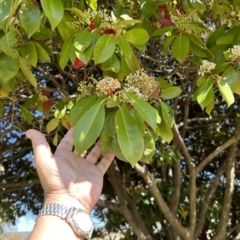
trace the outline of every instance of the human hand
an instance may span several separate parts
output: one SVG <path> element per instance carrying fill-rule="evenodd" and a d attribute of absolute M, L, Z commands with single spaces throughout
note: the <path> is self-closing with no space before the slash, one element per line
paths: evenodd
<path fill-rule="evenodd" d="M 26 136 L 31 139 L 35 158 L 35 163 L 42 187 L 43 187 L 45 196 L 45 204 L 53 203 L 66 204 L 78 207 L 82 207 L 89 212 L 92 210 L 99 198 L 102 190 L 103 180 L 103 176 L 114 158 L 114 154 L 112 153 L 105 154 L 98 164 L 97 162 L 101 154 L 101 149 L 99 141 L 86 157 L 82 156 L 78 157 L 77 154 L 72 151 L 73 147 L 73 129 L 70 129 L 58 146 L 54 155 L 52 153 L 44 135 L 39 131 L 31 129 L 26 132 Z"/>

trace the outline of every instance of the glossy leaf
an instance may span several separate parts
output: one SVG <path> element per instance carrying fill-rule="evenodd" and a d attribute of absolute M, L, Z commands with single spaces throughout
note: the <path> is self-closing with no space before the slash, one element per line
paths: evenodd
<path fill-rule="evenodd" d="M 0 50 L 1 50 L 7 55 L 14 58 L 14 57 L 18 57 L 18 53 L 16 47 L 17 49 L 17 40 L 13 31 L 11 31 L 6 34 L 0 39 Z"/>
<path fill-rule="evenodd" d="M 111 144 L 111 148 L 115 155 L 117 159 L 127 162 L 128 162 L 128 161 L 125 156 L 124 156 L 119 144 L 118 140 L 116 139 L 112 139 Z"/>
<path fill-rule="evenodd" d="M 203 110 L 209 103 L 213 101 L 214 97 L 214 93 L 213 86 L 211 82 L 212 81 L 207 80 L 205 81 L 204 81 L 202 85 L 199 87 L 197 97 L 197 101 Z"/>
<path fill-rule="evenodd" d="M 160 122 L 160 118 L 157 112 L 157 110 L 144 100 L 143 99 L 136 96 L 135 94 L 126 92 L 126 94 L 128 98 L 134 107 L 142 117 L 149 125 L 155 132 L 156 128 L 156 124 Z"/>
<path fill-rule="evenodd" d="M 38 57 L 39 60 L 43 62 L 50 62 L 50 58 L 49 54 L 42 45 L 36 42 L 34 42 L 36 49 Z"/>
<path fill-rule="evenodd" d="M 90 45 L 83 53 L 76 51 L 75 53 L 78 59 L 79 58 L 86 66 L 90 60 L 92 56 L 93 50 L 92 46 Z"/>
<path fill-rule="evenodd" d="M 143 155 L 141 157 L 140 161 L 144 162 L 149 164 L 150 163 L 152 162 L 152 158 L 155 153 L 155 142 L 150 133 L 146 132 L 144 135 L 144 148 Z"/>
<path fill-rule="evenodd" d="M 84 113 L 91 107 L 96 103 L 97 99 L 96 95 L 94 95 L 92 96 L 86 97 L 85 99 L 81 100 L 71 109 L 70 116 L 71 122 L 75 125 Z"/>
<path fill-rule="evenodd" d="M 149 39 L 149 35 L 147 31 L 145 29 L 141 28 L 135 28 L 130 30 L 125 33 L 124 32 L 123 38 L 128 42 L 131 44 L 136 45 L 142 45 L 147 43 Z"/>
<path fill-rule="evenodd" d="M 143 6 L 141 10 L 142 10 L 142 15 L 143 13 L 144 17 L 148 18 L 152 16 L 157 10 L 157 8 L 158 6 L 156 2 L 152 1 L 146 1 Z"/>
<path fill-rule="evenodd" d="M 118 73 L 120 70 L 120 62 L 118 58 L 114 53 L 111 58 L 106 61 L 107 62 L 102 63 L 101 68 L 105 71 L 110 71 Z"/>
<path fill-rule="evenodd" d="M 2 83 L 6 83 L 11 79 L 18 73 L 20 66 L 20 62 L 19 58 L 13 58 L 8 56 L 3 53 L 1 53 L 0 56 L 0 79 L 4 82 Z"/>
<path fill-rule="evenodd" d="M 86 2 L 93 10 L 97 10 L 97 0 L 86 0 Z"/>
<path fill-rule="evenodd" d="M 105 120 L 103 129 L 105 133 L 106 134 L 111 137 L 114 138 L 116 138 L 116 130 L 115 121 L 116 111 L 113 111 L 111 112 L 107 115 Z"/>
<path fill-rule="evenodd" d="M 140 70 L 140 65 L 139 61 L 136 56 L 134 52 L 132 52 L 131 58 L 125 57 L 124 60 L 125 58 L 125 62 L 129 70 L 130 68 L 131 72 L 134 72 Z"/>
<path fill-rule="evenodd" d="M 20 61 L 20 67 L 23 73 L 27 79 L 34 87 L 35 89 L 37 86 L 37 81 L 35 77 L 31 71 L 30 71 L 29 67 L 25 61 L 25 60 L 21 58 Z"/>
<path fill-rule="evenodd" d="M 72 40 L 74 39 L 71 38 L 69 39 L 64 43 L 62 48 L 61 50 L 59 64 L 62 69 L 64 69 L 68 62 L 70 58 L 71 52 L 71 50 L 73 46 Z"/>
<path fill-rule="evenodd" d="M 105 36 L 101 36 L 96 43 L 95 48 L 94 46 L 93 56 L 95 64 L 103 63 L 104 62 L 108 60 L 113 54 L 115 50 L 115 45 L 116 43 L 115 36 L 111 35 L 103 35 Z"/>
<path fill-rule="evenodd" d="M 27 42 L 27 43 L 21 46 L 20 47 L 20 51 L 21 55 L 26 61 L 29 65 L 36 66 L 38 59 L 38 57 L 36 47 L 34 43 L 30 41 Z"/>
<path fill-rule="evenodd" d="M 25 121 L 29 124 L 31 124 L 33 119 L 31 113 L 30 114 L 29 110 L 22 106 L 20 106 L 21 112 L 21 116 L 22 116 L 24 120 L 27 120 Z"/>
<path fill-rule="evenodd" d="M 129 43 L 121 36 L 119 37 L 118 46 L 119 44 L 120 49 L 124 55 L 128 58 L 131 58 L 132 54 L 132 49 Z"/>
<path fill-rule="evenodd" d="M 113 151 L 112 148 L 112 140 L 114 140 L 103 131 L 100 137 L 101 144 L 101 148 L 102 152 L 103 155 L 109 152 Z"/>
<path fill-rule="evenodd" d="M 129 114 L 129 110 L 125 104 L 123 104 L 123 105 L 117 112 L 115 120 L 117 135 L 118 140 L 120 148 L 124 156 L 130 163 L 133 167 L 139 160 L 143 152 L 144 144 L 143 137 L 140 130 L 138 128 L 134 123 L 134 121 Z"/>
<path fill-rule="evenodd" d="M 41 13 L 39 7 L 31 4 L 29 3 L 23 3 L 21 7 L 19 16 L 21 25 L 25 31 L 29 38 L 35 33 L 39 30 L 41 23 Z"/>
<path fill-rule="evenodd" d="M 189 39 L 184 35 L 179 35 L 175 40 L 173 46 L 172 53 L 173 57 L 179 61 L 181 64 L 184 61 L 189 53 L 190 47 Z"/>
<path fill-rule="evenodd" d="M 161 93 L 160 97 L 164 99 L 170 99 L 174 98 L 178 96 L 182 93 L 182 89 L 181 88 L 176 86 L 171 86 L 173 87 L 170 87 L 166 89 Z"/>
<path fill-rule="evenodd" d="M 94 144 L 94 143 L 99 136 L 102 130 L 104 122 L 105 115 L 105 111 L 104 107 L 103 102 L 98 102 L 86 111 L 81 117 L 76 124 L 74 128 L 73 136 L 73 140 L 76 151 L 80 154 L 82 153 Z"/>
<path fill-rule="evenodd" d="M 84 18 L 85 18 L 85 14 L 79 9 L 75 7 L 70 7 L 72 8 L 68 8 L 64 9 L 70 11 L 74 13 L 78 16 Z"/>
<path fill-rule="evenodd" d="M 58 127 L 59 123 L 59 119 L 54 118 L 52 119 L 48 122 L 48 123 L 46 127 L 47 131 L 47 133 L 49 133 L 56 129 Z"/>
<path fill-rule="evenodd" d="M 61 21 L 63 17 L 64 13 L 64 8 L 62 2 L 62 0 L 55 0 L 51 1 L 47 0 L 41 0 L 41 4 L 45 14 L 47 17 L 51 25 L 53 31 L 56 27 Z"/>
<path fill-rule="evenodd" d="M 160 124 L 158 126 L 158 135 L 164 140 L 169 143 L 172 141 L 173 137 L 173 133 L 171 128 L 166 122 L 162 120 Z"/>
<path fill-rule="evenodd" d="M 224 100 L 227 102 L 228 108 L 232 103 L 233 105 L 235 98 L 234 100 L 234 96 L 230 87 L 226 80 L 219 80 L 221 81 L 217 81 L 217 85 L 220 92 L 222 96 L 223 100 Z"/>
<path fill-rule="evenodd" d="M 85 29 L 77 33 L 74 39 L 74 46 L 78 51 L 83 52 L 88 48 L 91 43 L 91 34 L 88 29 Z"/>
<path fill-rule="evenodd" d="M 8 19 L 9 16 L 10 18 L 12 3 L 13 5 L 13 0 L 7 0 L 9 1 L 3 0 L 1 1 L 0 2 L 0 29 L 4 29 L 4 31 L 6 30 L 6 26 Z"/>

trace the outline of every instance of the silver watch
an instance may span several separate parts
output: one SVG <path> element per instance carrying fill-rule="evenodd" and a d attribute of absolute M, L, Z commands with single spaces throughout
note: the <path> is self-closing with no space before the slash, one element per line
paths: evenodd
<path fill-rule="evenodd" d="M 43 206 L 43 207 L 39 212 L 38 216 L 36 217 L 40 217 L 46 215 L 54 215 L 66 220 L 71 226 L 75 232 L 77 234 L 87 239 L 90 239 L 93 232 L 94 226 L 93 222 L 89 214 L 85 211 L 81 209 L 78 209 L 74 207 L 70 207 L 58 204 L 47 204 Z"/>

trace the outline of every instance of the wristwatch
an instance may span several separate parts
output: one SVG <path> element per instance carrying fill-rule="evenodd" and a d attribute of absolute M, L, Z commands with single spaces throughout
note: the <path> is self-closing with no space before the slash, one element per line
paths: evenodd
<path fill-rule="evenodd" d="M 93 222 L 89 214 L 84 210 L 75 208 L 76 207 L 69 207 L 64 205 L 58 204 L 47 204 L 43 206 L 43 207 L 39 212 L 37 218 L 46 215 L 54 215 L 66 220 L 66 221 L 73 229 L 76 234 L 81 236 L 85 239 L 90 239 L 93 232 L 94 226 Z"/>

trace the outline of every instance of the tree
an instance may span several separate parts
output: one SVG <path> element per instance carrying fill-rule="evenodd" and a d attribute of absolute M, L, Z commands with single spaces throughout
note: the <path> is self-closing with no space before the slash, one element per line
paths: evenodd
<path fill-rule="evenodd" d="M 110 232 L 121 232 L 125 239 L 237 239 L 240 233 L 239 184 L 239 99 L 240 90 L 239 71 L 240 47 L 239 0 L 227 1 L 206 1 L 202 0 L 162 1 L 153 0 L 131 1 L 126 0 L 114 1 L 24 0 L 0 0 L 0 79 L 1 145 L 2 153 L 0 157 L 1 169 L 1 209 L 3 221 L 14 221 L 15 217 L 23 215 L 26 207 L 35 212 L 41 207 L 42 192 L 32 163 L 30 143 L 25 140 L 24 133 L 30 126 L 43 131 L 52 145 L 53 150 L 66 130 L 74 126 L 74 145 L 77 152 L 81 153 L 90 147 L 100 137 L 103 152 L 115 151 L 116 159 L 108 171 L 103 192 L 103 197 L 98 203 L 95 214 L 106 222 L 105 229 L 95 232 L 96 236 L 102 237 Z"/>

